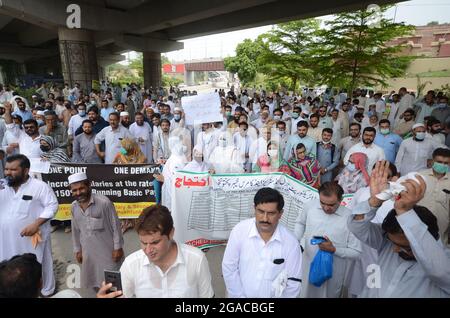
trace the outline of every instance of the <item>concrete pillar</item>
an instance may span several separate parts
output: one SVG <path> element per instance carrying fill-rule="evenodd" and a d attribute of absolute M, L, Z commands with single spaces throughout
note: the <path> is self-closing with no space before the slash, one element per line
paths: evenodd
<path fill-rule="evenodd" d="M 194 86 L 195 84 L 195 76 L 194 78 L 195 72 L 193 71 L 185 71 L 185 84 L 189 86 Z"/>
<path fill-rule="evenodd" d="M 62 71 L 65 82 L 69 84 L 69 87 L 74 87 L 75 83 L 79 83 L 86 94 L 89 93 L 92 88 L 92 80 L 99 80 L 99 76 L 95 44 L 94 39 L 94 35 L 92 31 L 80 29 L 71 29 L 60 27 L 58 30 L 59 43 Z"/>
<path fill-rule="evenodd" d="M 148 88 L 153 87 L 151 88 L 156 89 L 160 87 L 162 83 L 161 58 L 161 53 L 157 52 L 143 52 L 143 63 L 144 81 L 144 85 Z"/>

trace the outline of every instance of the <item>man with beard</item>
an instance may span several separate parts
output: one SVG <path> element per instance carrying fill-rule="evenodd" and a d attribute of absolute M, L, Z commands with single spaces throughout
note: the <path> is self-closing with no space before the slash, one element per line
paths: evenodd
<path fill-rule="evenodd" d="M 94 141 L 97 153 L 100 158 L 104 159 L 106 164 L 111 164 L 113 161 L 116 154 L 120 151 L 121 145 L 121 140 L 125 138 L 133 138 L 128 129 L 124 128 L 119 122 L 120 118 L 119 114 L 114 112 L 109 115 L 109 122 L 110 126 L 103 128 L 95 137 Z M 100 146 L 103 141 L 105 142 L 105 150 L 101 152 Z"/>
<path fill-rule="evenodd" d="M 170 126 L 170 121 L 166 119 L 162 119 L 160 122 L 160 127 L 161 129 L 154 141 L 153 148 L 153 156 L 155 163 L 164 164 L 171 155 L 171 150 L 169 146 Z"/>
<path fill-rule="evenodd" d="M 394 129 L 394 133 L 399 135 L 400 137 L 404 138 L 408 137 L 406 136 L 411 133 L 412 128 L 415 123 L 414 119 L 415 115 L 415 113 L 413 109 L 407 109 L 403 114 L 403 119 L 398 122 Z M 419 120 L 418 123 L 420 123 Z"/>
<path fill-rule="evenodd" d="M 110 270 L 115 271 L 119 270 L 124 255 L 122 247 L 124 243 L 119 219 L 113 203 L 104 195 L 92 193 L 89 181 L 85 173 L 77 173 L 70 176 L 68 179 L 70 190 L 75 200 L 72 204 L 71 208 L 72 220 L 72 239 L 75 258 L 81 264 L 81 287 L 89 289 L 93 288 L 96 293 L 99 289 L 104 278 L 104 270 Z"/>
<path fill-rule="evenodd" d="M 342 161 L 348 151 L 351 147 L 357 144 L 361 141 L 361 125 L 358 123 L 353 123 L 351 124 L 350 125 L 350 135 L 346 137 L 341 139 L 339 142 L 339 146 L 338 146 L 341 156 Z"/>
<path fill-rule="evenodd" d="M 337 298 L 341 296 L 345 280 L 347 265 L 348 261 L 358 258 L 361 252 L 361 244 L 350 232 L 347 225 L 347 220 L 351 213 L 349 209 L 341 205 L 344 192 L 343 188 L 339 185 L 333 182 L 324 182 L 319 189 L 319 198 L 308 202 L 296 219 L 294 232 L 299 242 L 304 238 L 304 247 L 302 271 L 303 283 L 301 294 L 301 298 Z M 332 267 L 332 277 L 321 284 L 319 287 L 306 278 L 310 277 L 311 264 L 316 255 L 319 250 L 331 253 L 333 258 Z M 310 241 L 317 236 L 322 237 L 322 242 L 316 245 Z"/>
<path fill-rule="evenodd" d="M 364 153 L 368 158 L 368 165 L 367 170 L 369 174 L 370 174 L 374 165 L 377 161 L 385 159 L 385 155 L 384 150 L 380 147 L 374 144 L 374 140 L 376 135 L 376 130 L 372 127 L 366 127 L 363 132 L 362 140 L 363 141 L 351 147 L 344 157 L 344 165 L 347 165 L 351 154 L 358 152 Z"/>
<path fill-rule="evenodd" d="M 317 148 L 315 140 L 307 135 L 309 126 L 308 122 L 304 121 L 299 121 L 297 124 L 297 134 L 290 136 L 287 143 L 283 157 L 284 160 L 287 161 L 291 158 L 292 154 L 292 150 L 297 144 L 301 143 L 305 145 L 307 152 L 307 156 L 315 157 Z"/>
<path fill-rule="evenodd" d="M 100 116 L 98 107 L 94 106 L 93 106 L 89 109 L 88 114 L 88 118 L 93 124 L 92 130 L 94 134 L 95 134 L 99 133 L 102 129 L 110 125 L 109 124 L 109 123 Z M 83 133 L 83 132 L 82 124 L 75 132 L 75 136 L 79 136 L 78 135 Z"/>
<path fill-rule="evenodd" d="M 45 111 L 45 123 L 46 125 L 39 128 L 39 132 L 41 136 L 49 136 L 53 138 L 56 143 L 57 147 L 61 148 L 67 151 L 68 143 L 68 138 L 67 129 L 63 125 L 58 122 L 57 114 L 53 111 Z"/>
<path fill-rule="evenodd" d="M 75 137 L 73 144 L 73 156 L 72 161 L 76 163 L 101 163 L 102 161 L 98 155 L 96 151 L 94 140 L 96 135 L 93 131 L 93 122 L 87 119 L 83 121 L 82 125 L 82 129 L 83 133 Z"/>
<path fill-rule="evenodd" d="M 153 139 L 152 134 L 152 130 L 149 124 L 144 121 L 144 115 L 140 112 L 135 113 L 135 123 L 131 124 L 129 130 L 130 132 L 138 143 L 141 150 L 147 159 L 148 164 L 149 163 L 153 162 L 152 139 Z"/>
<path fill-rule="evenodd" d="M 5 111 L 4 118 L 7 125 L 7 129 L 18 139 L 19 149 L 20 153 L 24 155 L 29 159 L 36 158 L 40 158 L 42 153 L 40 146 L 40 135 L 38 130 L 38 126 L 37 122 L 33 119 L 28 119 L 23 122 L 23 130 L 14 124 L 12 118 L 11 113 L 12 105 L 9 103 L 5 103 Z"/>
<path fill-rule="evenodd" d="M 417 204 L 424 196 L 427 189 L 425 180 L 419 175 L 415 175 L 418 181 L 409 179 L 401 184 L 407 189 L 401 192 L 394 204 L 394 208 L 388 214 L 381 225 L 375 224 L 370 221 L 375 217 L 377 209 L 384 203 L 376 196 L 387 187 L 387 180 L 389 173 L 389 161 L 377 162 L 370 179 L 370 199 L 362 202 L 353 209 L 353 213 L 348 220 L 348 226 L 351 232 L 362 242 L 377 250 L 378 252 L 377 277 L 376 281 L 368 280 L 361 297 L 400 298 L 420 298 L 424 297 L 439 298 L 450 298 L 450 250 L 445 248 L 439 238 L 439 230 L 436 218 L 428 209 Z"/>
<path fill-rule="evenodd" d="M 38 261 L 42 264 L 43 287 L 40 293 L 44 296 L 49 296 L 53 294 L 55 289 L 55 280 L 53 272 L 53 263 L 51 247 L 50 227 L 49 220 L 53 218 L 59 208 L 56 196 L 48 184 L 29 176 L 30 162 L 26 156 L 20 154 L 10 156 L 6 159 L 5 174 L 6 184 L 0 187 L 0 201 L 2 205 L 0 212 L 0 261 L 6 260 L 16 255 L 26 253 L 32 253 L 36 255 Z"/>
<path fill-rule="evenodd" d="M 399 169 L 401 177 L 411 172 L 424 170 L 431 165 L 433 151 L 442 146 L 438 145 L 432 138 L 426 135 L 426 129 L 424 124 L 418 123 L 412 127 L 413 137 L 405 139 L 400 146 L 395 160 L 395 164 Z"/>
<path fill-rule="evenodd" d="M 131 124 L 130 116 L 128 112 L 124 111 L 120 113 L 120 124 L 124 127 L 128 129 L 130 129 L 129 128 Z"/>

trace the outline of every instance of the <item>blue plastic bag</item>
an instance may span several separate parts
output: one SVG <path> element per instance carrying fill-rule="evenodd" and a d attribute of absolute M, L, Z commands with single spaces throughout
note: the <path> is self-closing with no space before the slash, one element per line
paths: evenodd
<path fill-rule="evenodd" d="M 310 267 L 309 278 L 309 282 L 316 287 L 320 287 L 324 282 L 332 277 L 333 269 L 333 254 L 330 252 L 319 250 L 311 263 Z M 326 241 L 323 239 L 319 239 L 313 238 L 310 243 L 313 245 L 319 244 Z"/>

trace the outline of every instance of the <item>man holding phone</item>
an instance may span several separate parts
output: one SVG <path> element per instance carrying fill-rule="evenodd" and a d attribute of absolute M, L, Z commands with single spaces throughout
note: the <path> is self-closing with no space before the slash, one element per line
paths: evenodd
<path fill-rule="evenodd" d="M 81 274 L 81 288 L 93 288 L 96 293 L 104 279 L 104 270 L 118 271 L 124 255 L 122 247 L 124 243 L 119 219 L 112 203 L 106 196 L 92 193 L 89 181 L 85 173 L 77 173 L 72 175 L 68 179 L 70 189 L 75 200 L 72 204 L 71 210 L 72 216 L 72 235 L 75 257 L 78 263 L 82 263 Z"/>
<path fill-rule="evenodd" d="M 107 292 L 113 287 L 119 287 L 109 282 L 104 284 L 97 295 L 98 298 L 113 298 L 122 295 L 127 298 L 210 298 L 214 296 L 208 262 L 203 252 L 198 248 L 175 242 L 173 238 L 174 233 L 173 220 L 169 210 L 165 206 L 153 205 L 143 210 L 137 222 L 136 227 L 142 249 L 130 254 L 125 260 L 120 270 L 122 286 L 122 291 Z"/>
<path fill-rule="evenodd" d="M 347 220 L 352 211 L 341 205 L 344 191 L 341 186 L 333 182 L 325 182 L 319 189 L 319 199 L 311 201 L 306 204 L 296 220 L 295 231 L 298 240 L 301 241 L 304 237 L 304 251 L 303 274 L 304 284 L 302 290 L 301 297 L 310 298 L 337 298 L 341 296 L 345 275 L 347 260 L 359 257 L 361 250 L 361 243 L 349 230 L 347 226 Z M 318 288 L 309 282 L 310 265 L 319 250 L 327 251 L 333 254 L 333 275 Z M 324 239 L 326 241 L 317 245 L 311 243 L 311 239 L 316 240 Z"/>

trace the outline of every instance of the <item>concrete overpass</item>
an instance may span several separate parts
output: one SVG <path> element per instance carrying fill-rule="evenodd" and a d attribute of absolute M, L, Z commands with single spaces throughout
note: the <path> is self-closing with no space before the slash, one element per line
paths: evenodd
<path fill-rule="evenodd" d="M 65 81 L 72 85 L 76 82 L 89 89 L 92 81 L 103 77 L 102 73 L 103 67 L 124 59 L 120 54 L 130 50 L 143 52 L 144 60 L 144 82 L 146 86 L 160 87 L 161 79 L 161 60 L 160 53 L 183 49 L 183 44 L 179 40 L 200 36 L 241 29 L 324 15 L 344 11 L 362 9 L 373 3 L 380 4 L 395 2 L 391 0 L 327 0 L 305 1 L 280 0 L 131 0 L 0 0 L 0 59 L 14 60 L 23 66 L 25 72 L 34 72 L 62 74 Z M 68 6 L 74 3 L 81 7 L 81 29 L 68 29 L 66 22 L 71 13 L 67 13 Z"/>
<path fill-rule="evenodd" d="M 185 64 L 185 83 L 188 85 L 194 85 L 194 72 L 225 71 L 224 63 L 223 59 L 206 59 L 204 60 L 200 60 L 190 61 Z"/>

